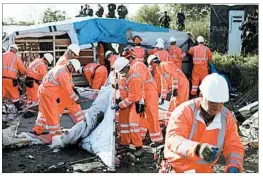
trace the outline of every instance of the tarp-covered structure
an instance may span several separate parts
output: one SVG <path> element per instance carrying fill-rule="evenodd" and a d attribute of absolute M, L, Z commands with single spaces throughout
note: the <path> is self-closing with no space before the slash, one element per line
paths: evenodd
<path fill-rule="evenodd" d="M 3 46 L 6 50 L 13 43 L 15 38 L 34 37 L 40 37 L 58 35 L 62 35 L 67 33 L 70 38 L 72 43 L 77 43 L 83 48 L 90 48 L 92 43 L 102 42 L 109 43 L 126 44 L 134 35 L 138 35 L 142 36 L 143 40 L 142 44 L 147 45 L 153 46 L 155 44 L 155 40 L 159 37 L 163 37 L 166 42 L 166 49 L 168 46 L 170 36 L 175 36 L 178 40 L 178 45 L 182 44 L 189 38 L 188 34 L 184 32 L 175 31 L 169 31 L 169 29 L 151 25 L 138 23 L 123 19 L 100 18 L 81 17 L 73 19 L 57 22 L 40 24 L 26 27 L 24 26 L 20 28 L 16 27 L 13 31 L 4 31 L 9 34 L 3 39 Z"/>
<path fill-rule="evenodd" d="M 212 50 L 213 51 L 217 51 L 221 53 L 227 53 L 228 49 L 228 45 L 229 27 L 229 11 L 234 10 L 244 10 L 245 12 L 245 17 L 248 13 L 252 13 L 255 9 L 258 9 L 258 5 L 211 5 L 210 27 L 210 39 L 209 46 Z"/>

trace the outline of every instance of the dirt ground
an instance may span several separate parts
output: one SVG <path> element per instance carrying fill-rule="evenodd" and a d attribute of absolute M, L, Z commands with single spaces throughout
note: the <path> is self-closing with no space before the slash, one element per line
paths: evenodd
<path fill-rule="evenodd" d="M 73 171 L 72 167 L 65 167 L 57 168 L 53 170 L 46 171 L 47 168 L 60 162 L 70 163 L 71 162 L 87 158 L 94 156 L 93 155 L 75 145 L 68 146 L 55 153 L 47 146 L 43 145 L 35 145 L 31 146 L 27 146 L 19 148 L 7 148 L 3 149 L 2 156 L 2 169 L 3 173 L 29 173 L 52 172 L 58 172 L 62 173 L 69 172 L 84 172 L 86 171 L 81 170 Z M 134 165 L 130 162 L 122 157 L 120 166 L 116 166 L 116 173 L 153 173 L 157 172 L 156 168 L 156 164 L 152 153 L 147 153 L 147 152 L 140 157 L 140 161 Z M 245 146 L 246 151 L 245 154 L 244 169 L 243 173 L 258 173 L 258 150 L 253 149 L 249 146 Z M 19 127 L 19 131 L 30 131 L 31 127 L 34 123 L 34 118 L 23 118 Z M 85 172 L 97 172 L 97 173 L 108 172 L 105 167 L 96 168 L 99 165 L 97 160 L 88 162 L 89 167 L 94 168 Z M 218 164 L 214 167 L 214 172 L 224 172 L 225 164 L 224 158 L 221 157 Z M 73 125 L 69 118 L 63 118 L 62 125 L 67 128 Z M 90 102 L 87 106 L 91 106 Z"/>

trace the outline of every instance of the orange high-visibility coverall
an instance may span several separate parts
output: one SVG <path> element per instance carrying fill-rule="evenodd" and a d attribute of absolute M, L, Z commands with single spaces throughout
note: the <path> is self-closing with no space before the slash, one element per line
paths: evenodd
<path fill-rule="evenodd" d="M 45 128 L 46 127 L 51 135 L 55 135 L 55 131 L 60 130 L 60 115 L 59 110 L 57 104 L 57 98 L 59 98 L 61 94 L 59 93 L 63 90 L 70 99 L 75 102 L 80 98 L 75 94 L 75 93 L 72 88 L 72 76 L 67 67 L 68 66 L 57 66 L 50 70 L 47 75 L 43 78 L 43 82 L 39 87 L 38 96 L 39 94 L 39 111 L 36 123 L 32 130 L 39 134 L 43 133 Z"/>
<path fill-rule="evenodd" d="M 17 78 L 17 72 L 18 70 L 21 74 L 25 74 L 25 68 L 23 63 L 20 57 L 11 51 L 10 51 L 3 53 L 2 58 L 3 59 L 2 64 L 2 99 L 10 97 L 10 98 L 12 101 L 13 102 L 17 102 L 20 100 L 20 96 L 18 86 L 19 85 L 15 86 L 13 84 L 13 80 L 16 80 Z"/>
<path fill-rule="evenodd" d="M 169 54 L 167 50 L 163 49 L 162 50 L 158 50 L 157 53 L 156 51 L 154 55 L 158 56 L 161 62 L 165 62 L 169 61 Z"/>
<path fill-rule="evenodd" d="M 226 172 L 230 166 L 237 167 L 242 173 L 244 153 L 244 149 L 241 143 L 237 128 L 237 125 L 234 118 L 231 113 L 227 108 L 223 107 L 220 113 L 218 113 L 212 123 L 207 126 L 204 121 L 199 115 L 202 98 L 197 98 L 190 101 L 185 102 L 175 109 L 170 118 L 166 132 L 166 139 L 164 155 L 168 162 L 176 173 L 181 173 L 190 170 L 194 170 L 198 173 L 212 173 L 213 169 L 212 168 L 216 162 L 218 160 L 222 150 L 225 158 L 226 158 Z M 198 156 L 196 154 L 196 148 L 199 143 L 207 143 L 211 145 L 217 146 L 219 150 L 216 161 L 211 163 L 207 163 Z"/>
<path fill-rule="evenodd" d="M 136 71 L 140 74 L 141 78 L 144 82 L 144 86 L 146 111 L 146 117 L 147 125 L 146 127 L 148 128 L 152 143 L 153 142 L 163 142 L 163 136 L 160 128 L 159 121 L 159 111 L 158 106 L 159 102 L 157 88 L 156 82 L 147 68 L 145 64 L 139 61 L 134 60 L 131 64 Z M 142 122 L 141 127 L 142 140 L 143 138 L 144 140 L 147 130 L 142 124 L 145 122 Z M 146 119 L 142 118 L 141 117 L 142 121 Z"/>
<path fill-rule="evenodd" d="M 132 48 L 133 53 L 134 51 L 135 59 L 139 61 L 144 62 L 145 56 L 145 48 L 144 48 L 140 46 L 136 46 Z"/>
<path fill-rule="evenodd" d="M 168 110 L 166 115 L 165 124 L 167 125 L 171 112 L 178 106 L 189 99 L 189 82 L 185 75 L 184 74 L 176 65 L 171 62 L 161 62 L 160 65 L 157 70 L 158 70 L 162 78 L 162 98 L 166 100 L 167 93 L 170 92 L 169 90 L 169 86 L 171 86 L 171 94 L 172 92 L 173 94 L 173 90 L 177 89 L 177 96 L 171 98 Z"/>
<path fill-rule="evenodd" d="M 34 61 L 29 64 L 29 66 L 26 71 L 26 76 L 34 79 L 39 81 L 47 74 L 48 68 L 45 64 L 44 60 L 40 58 L 36 58 Z M 28 87 L 26 87 L 27 98 L 27 102 L 28 101 L 33 103 L 38 101 L 37 93 L 38 91 L 39 84 L 37 84 L 34 80 L 33 82 L 33 86 L 32 88 Z"/>
<path fill-rule="evenodd" d="M 169 60 L 173 62 L 181 71 L 182 69 L 182 56 L 183 52 L 181 48 L 176 46 L 177 45 L 171 45 L 169 49 Z"/>
<path fill-rule="evenodd" d="M 194 66 L 192 72 L 192 84 L 191 95 L 196 95 L 197 93 L 198 88 L 199 84 L 204 78 L 204 77 L 208 75 L 208 61 L 212 59 L 212 54 L 209 48 L 207 47 L 203 44 L 199 44 L 199 45 L 190 48 L 189 53 L 189 54 L 193 55 L 193 62 Z"/>
<path fill-rule="evenodd" d="M 107 79 L 108 73 L 107 68 L 104 66 L 97 63 L 90 63 L 86 65 L 83 70 L 84 74 L 89 82 L 92 89 L 100 89 L 105 83 Z"/>
<path fill-rule="evenodd" d="M 68 109 L 68 110 L 70 114 L 69 114 L 73 122 L 75 123 L 83 121 L 85 118 L 84 114 L 83 113 L 80 105 L 75 103 L 75 101 L 73 101 L 68 97 L 66 92 L 61 91 L 60 93 L 61 95 L 59 96 L 60 102 L 58 105 L 59 113 L 62 114 L 64 110 L 64 109 Z M 64 54 L 58 61 L 56 64 L 56 66 L 63 66 L 68 64 L 69 63 L 69 59 L 68 59 L 67 55 Z M 71 82 L 72 85 L 70 86 L 74 87 L 73 83 Z"/>
<path fill-rule="evenodd" d="M 101 65 L 105 65 L 105 59 L 104 52 L 105 54 L 104 48 L 102 44 L 99 44 L 97 54 L 98 59 L 99 57 L 99 62 Z"/>
<path fill-rule="evenodd" d="M 120 77 L 119 84 L 120 96 L 122 100 L 119 104 L 120 109 L 119 113 L 120 135 L 120 144 L 123 145 L 127 145 L 132 144 L 136 147 L 140 147 L 143 145 L 141 136 L 140 127 L 140 114 L 137 113 L 136 110 L 135 102 L 140 101 L 143 97 L 144 99 L 144 91 L 143 82 L 141 78 L 139 73 L 135 71 L 131 66 L 130 69 L 126 77 Z"/>

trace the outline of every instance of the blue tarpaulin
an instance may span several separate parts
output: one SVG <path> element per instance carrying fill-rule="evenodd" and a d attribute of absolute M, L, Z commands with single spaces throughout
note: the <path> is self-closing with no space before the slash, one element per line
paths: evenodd
<path fill-rule="evenodd" d="M 79 44 L 80 45 L 82 45 L 100 41 L 108 43 L 114 43 L 125 44 L 127 43 L 126 32 L 128 30 L 129 30 L 137 32 L 169 32 L 169 29 L 165 28 L 158 27 L 151 25 L 137 23 L 133 22 L 123 19 L 111 19 L 93 18 L 95 19 L 91 19 L 79 22 L 75 22 L 73 25 L 78 38 Z"/>

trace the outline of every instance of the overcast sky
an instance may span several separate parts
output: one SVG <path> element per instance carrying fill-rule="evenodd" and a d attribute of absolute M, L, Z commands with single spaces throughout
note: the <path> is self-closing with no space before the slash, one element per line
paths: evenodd
<path fill-rule="evenodd" d="M 46 8 L 50 8 L 60 10 L 66 11 L 67 15 L 67 17 L 73 17 L 77 15 L 79 13 L 81 4 L 3 4 L 3 18 L 4 20 L 8 18 L 8 17 L 12 17 L 15 21 L 31 21 L 40 22 L 43 16 L 43 13 Z M 143 6 L 143 4 L 125 4 L 125 6 L 127 6 L 129 13 L 128 12 L 128 17 L 130 17 L 134 16 L 139 8 Z M 94 13 L 94 15 L 97 9 L 97 4 L 89 4 L 92 9 L 93 9 Z M 107 9 L 107 4 L 101 4 L 104 8 L 104 14 L 106 14 L 108 10 Z M 14 9 L 16 10 L 11 10 Z"/>

